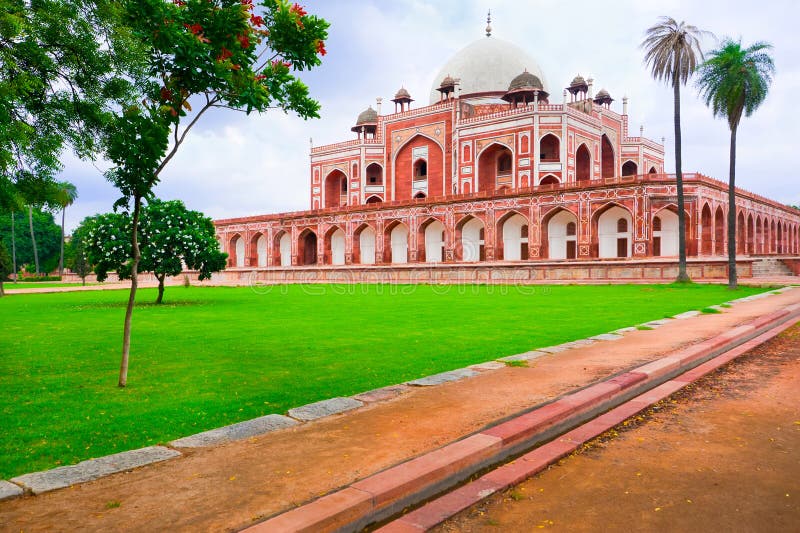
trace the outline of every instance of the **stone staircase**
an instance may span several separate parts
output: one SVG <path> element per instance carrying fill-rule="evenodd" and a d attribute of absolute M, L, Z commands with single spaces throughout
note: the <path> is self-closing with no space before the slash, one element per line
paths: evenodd
<path fill-rule="evenodd" d="M 792 276 L 794 275 L 790 269 L 779 259 L 775 258 L 757 258 L 752 265 L 752 273 L 754 278 L 762 277 L 777 277 Z"/>

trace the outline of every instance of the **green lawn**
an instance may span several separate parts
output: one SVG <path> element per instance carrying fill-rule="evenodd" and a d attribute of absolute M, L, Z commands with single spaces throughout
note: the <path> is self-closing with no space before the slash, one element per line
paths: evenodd
<path fill-rule="evenodd" d="M 116 388 L 126 291 L 117 290 L 45 294 L 10 295 L 0 300 L 0 479 L 164 441 L 326 398 L 348 395 L 495 358 L 584 337 L 753 294 L 763 289 L 743 288 L 733 294 L 721 286 L 696 285 L 682 286 L 566 286 L 509 288 L 494 286 L 292 286 L 266 288 L 167 288 L 165 306 L 152 306 L 156 289 L 142 289 L 135 314 L 128 388 Z"/>

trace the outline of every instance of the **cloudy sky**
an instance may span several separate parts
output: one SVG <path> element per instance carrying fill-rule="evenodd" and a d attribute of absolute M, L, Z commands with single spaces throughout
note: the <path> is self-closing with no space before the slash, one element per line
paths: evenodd
<path fill-rule="evenodd" d="M 309 208 L 309 140 L 316 145 L 349 140 L 357 114 L 381 96 L 387 101 L 402 84 L 424 106 L 435 74 L 454 53 L 483 35 L 487 8 L 492 10 L 493 36 L 515 43 L 537 59 L 559 103 L 561 90 L 578 73 L 595 79 L 595 91 L 605 87 L 616 100 L 612 107 L 621 112 L 621 96 L 628 95 L 632 135 L 643 125 L 645 135 L 657 140 L 666 137 L 667 171 L 674 172 L 674 155 L 671 90 L 651 79 L 642 62 L 641 41 L 645 30 L 665 14 L 721 36 L 740 38 L 745 46 L 762 39 L 772 44 L 777 73 L 768 98 L 752 117 L 743 120 L 738 136 L 737 185 L 785 203 L 800 204 L 797 160 L 800 150 L 800 46 L 795 22 L 800 18 L 800 5 L 794 0 L 767 0 L 757 3 L 739 0 L 610 0 L 606 1 L 468 0 L 308 0 L 305 7 L 332 23 L 323 66 L 302 76 L 322 105 L 321 119 L 307 121 L 275 111 L 257 117 L 217 109 L 202 119 L 164 173 L 156 194 L 163 199 L 181 199 L 190 207 L 218 219 Z M 725 120 L 713 118 L 691 85 L 683 90 L 683 171 L 697 171 L 726 181 L 728 174 L 729 132 Z M 74 228 L 83 217 L 110 210 L 118 194 L 102 177 L 103 162 L 86 163 L 65 154 L 63 178 L 77 184 L 80 199 L 67 212 L 68 229 Z M 707 38 L 704 49 L 713 49 L 716 41 Z"/>

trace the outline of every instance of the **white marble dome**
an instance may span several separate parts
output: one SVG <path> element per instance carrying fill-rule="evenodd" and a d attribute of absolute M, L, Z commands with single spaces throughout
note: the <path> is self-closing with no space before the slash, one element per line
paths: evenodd
<path fill-rule="evenodd" d="M 494 37 L 483 37 L 470 44 L 455 54 L 442 68 L 431 83 L 430 104 L 439 102 L 441 93 L 437 90 L 445 77 L 450 76 L 460 80 L 460 93 L 462 97 L 493 92 L 498 98 L 507 91 L 511 81 L 526 70 L 541 80 L 545 91 L 549 91 L 549 85 L 537 62 L 527 53 L 516 45 Z"/>

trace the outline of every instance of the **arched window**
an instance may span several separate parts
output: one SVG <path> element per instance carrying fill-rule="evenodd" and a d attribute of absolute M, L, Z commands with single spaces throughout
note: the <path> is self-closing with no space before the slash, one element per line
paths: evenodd
<path fill-rule="evenodd" d="M 617 232 L 620 233 L 627 232 L 628 230 L 628 222 L 626 218 L 619 218 L 617 222 Z"/>
<path fill-rule="evenodd" d="M 628 161 L 623 164 L 622 171 L 622 176 L 629 176 L 636 175 L 638 170 L 636 163 L 632 161 Z"/>
<path fill-rule="evenodd" d="M 471 149 L 470 145 L 464 145 L 463 148 L 463 162 L 470 162 L 471 160 Z"/>
<path fill-rule="evenodd" d="M 661 231 L 662 227 L 661 217 L 655 216 L 653 220 L 653 231 Z"/>
<path fill-rule="evenodd" d="M 511 172 L 512 168 L 512 158 L 510 154 L 504 153 L 499 156 L 497 165 L 497 169 L 498 173 L 506 173 Z"/>
<path fill-rule="evenodd" d="M 568 236 L 572 236 L 576 235 L 576 223 L 574 222 L 569 222 L 566 227 L 566 235 Z"/>
<path fill-rule="evenodd" d="M 414 195 L 414 199 L 422 199 L 426 198 L 426 196 L 423 192 L 419 192 Z"/>
<path fill-rule="evenodd" d="M 367 181 L 367 185 L 383 185 L 383 170 L 381 166 L 376 163 L 373 163 L 366 167 Z"/>
<path fill-rule="evenodd" d="M 413 170 L 414 179 L 425 179 L 427 176 L 427 164 L 425 160 L 419 160 L 415 161 L 414 165 Z"/>
<path fill-rule="evenodd" d="M 608 136 L 604 134 L 601 138 L 601 176 L 605 179 L 614 177 L 616 173 L 615 170 L 615 160 L 613 147 Z"/>
<path fill-rule="evenodd" d="M 585 144 L 581 144 L 581 145 L 576 152 L 576 182 L 582 182 L 590 180 L 591 164 L 591 158 L 590 153 Z"/>
<path fill-rule="evenodd" d="M 540 140 L 540 156 L 542 161 L 552 162 L 556 162 L 560 160 L 560 141 L 558 137 L 552 134 L 547 134 Z"/>

